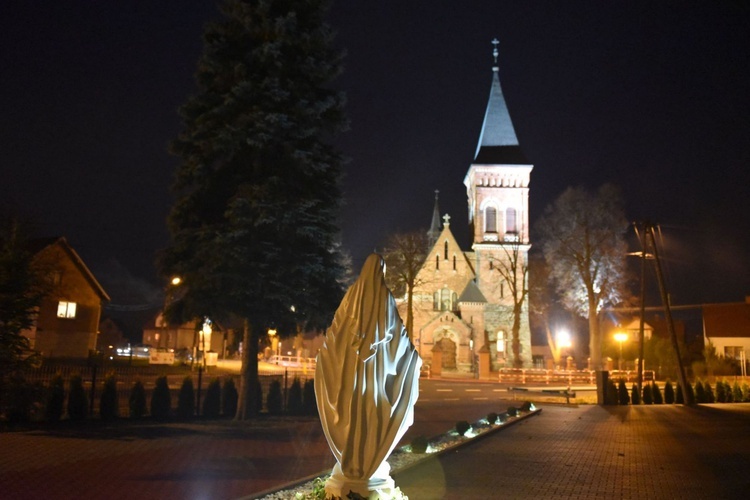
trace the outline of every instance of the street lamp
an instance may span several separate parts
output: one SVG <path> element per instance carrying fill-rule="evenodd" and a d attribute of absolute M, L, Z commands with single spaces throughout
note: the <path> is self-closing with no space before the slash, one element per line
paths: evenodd
<path fill-rule="evenodd" d="M 622 371 L 623 356 L 622 347 L 624 342 L 628 340 L 628 334 L 624 332 L 615 332 L 614 337 L 615 341 L 619 343 L 619 354 L 620 352 L 619 360 L 619 364 L 618 369 Z"/>
<path fill-rule="evenodd" d="M 555 340 L 558 352 L 558 356 L 560 357 L 560 361 L 562 364 L 562 358 L 564 351 L 569 350 L 572 346 L 572 340 L 569 331 L 566 329 L 561 329 L 556 332 L 556 336 Z M 565 364 L 566 369 L 570 369 L 569 365 L 573 362 L 571 358 L 571 362 Z M 568 356 L 570 353 L 568 351 Z"/>

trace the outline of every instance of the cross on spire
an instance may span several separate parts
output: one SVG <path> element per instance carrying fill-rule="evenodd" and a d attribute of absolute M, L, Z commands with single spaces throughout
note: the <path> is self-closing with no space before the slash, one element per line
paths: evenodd
<path fill-rule="evenodd" d="M 497 64 L 498 50 L 497 45 L 498 47 L 499 41 L 495 38 L 494 38 L 491 43 L 493 44 L 493 56 L 494 64 Z"/>

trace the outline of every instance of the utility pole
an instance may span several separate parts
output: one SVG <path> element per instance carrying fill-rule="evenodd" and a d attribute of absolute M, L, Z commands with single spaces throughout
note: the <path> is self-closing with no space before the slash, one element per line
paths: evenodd
<path fill-rule="evenodd" d="M 648 241 L 650 235 L 654 258 L 656 274 L 661 296 L 665 311 L 666 320 L 678 365 L 678 375 L 680 384 L 684 399 L 685 405 L 693 405 L 694 401 L 692 395 L 692 391 L 687 391 L 688 383 L 680 352 L 679 345 L 673 321 L 668 295 L 665 286 L 654 231 L 654 226 L 647 222 L 644 226 L 644 241 Z"/>

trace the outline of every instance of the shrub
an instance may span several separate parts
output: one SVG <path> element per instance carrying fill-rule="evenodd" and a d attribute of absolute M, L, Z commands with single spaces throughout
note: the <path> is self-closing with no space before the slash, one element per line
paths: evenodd
<path fill-rule="evenodd" d="M 604 405 L 618 405 L 618 394 L 617 387 L 615 384 L 613 379 L 608 379 L 605 389 Z"/>
<path fill-rule="evenodd" d="M 690 397 L 692 401 L 695 401 L 695 394 L 694 394 L 692 385 L 688 383 L 687 387 L 686 388 L 686 397 Z"/>
<path fill-rule="evenodd" d="M 665 381 L 664 394 L 664 400 L 666 404 L 674 404 L 675 400 L 675 395 L 673 386 L 670 380 Z"/>
<path fill-rule="evenodd" d="M 703 383 L 699 379 L 695 384 L 695 403 L 704 403 L 708 402 L 707 397 Z"/>
<path fill-rule="evenodd" d="M 209 383 L 207 387 L 205 398 L 203 402 L 202 415 L 207 418 L 215 418 L 219 417 L 221 410 L 221 384 L 218 378 L 213 378 Z"/>
<path fill-rule="evenodd" d="M 268 413 L 272 415 L 280 415 L 283 410 L 283 399 L 280 380 L 273 380 L 270 385 L 266 401 Z"/>
<path fill-rule="evenodd" d="M 222 389 L 222 412 L 224 416 L 229 416 L 233 417 L 236 414 L 238 401 L 238 392 L 232 377 L 227 377 L 224 382 Z"/>
<path fill-rule="evenodd" d="M 295 377 L 289 389 L 287 404 L 288 413 L 291 415 L 301 415 L 302 413 L 303 402 L 302 397 L 302 386 L 299 378 Z"/>
<path fill-rule="evenodd" d="M 117 382 L 114 374 L 108 374 L 105 378 L 103 385 L 102 393 L 100 399 L 100 418 L 105 421 L 113 420 L 118 417 L 119 411 L 118 405 Z"/>
<path fill-rule="evenodd" d="M 631 401 L 633 405 L 640 405 L 641 401 L 640 390 L 639 392 L 638 385 L 634 384 L 633 384 L 631 388 Z"/>
<path fill-rule="evenodd" d="M 715 395 L 716 402 L 721 403 L 726 403 L 727 401 L 727 394 L 724 385 L 722 381 L 717 381 L 716 384 L 716 397 Z"/>
<path fill-rule="evenodd" d="M 55 422 L 60 420 L 63 414 L 64 409 L 65 395 L 64 382 L 62 377 L 58 372 L 51 380 L 48 388 L 45 407 L 45 420 L 49 422 Z"/>
<path fill-rule="evenodd" d="M 678 383 L 676 392 L 675 397 L 675 403 L 678 404 L 684 404 L 685 402 L 682 386 Z"/>
<path fill-rule="evenodd" d="M 742 383 L 742 402 L 750 402 L 750 385 L 746 383 Z"/>
<path fill-rule="evenodd" d="M 647 383 L 648 384 L 644 384 L 642 397 L 643 403 L 648 405 L 653 404 L 653 394 L 651 385 Z"/>
<path fill-rule="evenodd" d="M 428 445 L 428 439 L 424 436 L 421 435 L 414 438 L 411 442 L 411 451 L 414 453 L 422 454 L 426 452 Z"/>
<path fill-rule="evenodd" d="M 177 417 L 183 419 L 188 419 L 193 418 L 195 411 L 195 394 L 193 382 L 191 376 L 186 376 L 183 380 L 178 394 Z"/>
<path fill-rule="evenodd" d="M 455 429 L 459 435 L 465 435 L 471 427 L 469 423 L 467 421 L 463 420 L 462 421 L 458 421 L 455 426 Z"/>
<path fill-rule="evenodd" d="M 651 387 L 653 402 L 655 404 L 663 404 L 664 401 L 660 387 L 657 385 L 655 381 L 651 381 Z"/>
<path fill-rule="evenodd" d="M 303 413 L 306 415 L 317 415 L 317 407 L 315 390 L 314 385 L 314 379 L 307 379 L 304 385 L 303 390 Z"/>
<path fill-rule="evenodd" d="M 89 407 L 88 398 L 83 385 L 83 381 L 81 375 L 77 374 L 71 377 L 69 381 L 69 389 L 67 409 L 69 419 L 75 421 L 80 421 L 86 419 L 88 415 Z"/>
<path fill-rule="evenodd" d="M 707 381 L 705 382 L 704 383 L 704 390 L 706 395 L 707 403 L 712 403 L 716 402 L 715 395 L 709 382 Z"/>
<path fill-rule="evenodd" d="M 625 381 L 621 378 L 618 384 L 618 403 L 621 405 L 627 405 L 630 403 L 630 399 L 626 385 Z"/>
<path fill-rule="evenodd" d="M 498 416 L 497 413 L 493 412 L 489 412 L 487 416 L 487 420 L 490 425 L 494 425 L 497 421 L 498 420 Z"/>
<path fill-rule="evenodd" d="M 509 417 L 514 417 L 518 415 L 518 411 L 516 407 L 511 406 L 507 408 L 506 413 Z"/>
<path fill-rule="evenodd" d="M 15 375 L 9 378 L 7 382 L 7 400 L 5 401 L 8 421 L 12 424 L 17 423 L 30 422 L 33 411 L 35 405 L 39 405 L 41 401 L 39 387 L 29 383 L 23 376 Z"/>
<path fill-rule="evenodd" d="M 162 420 L 170 418 L 171 410 L 171 395 L 166 376 L 161 376 L 156 379 L 154 390 L 152 394 L 150 410 L 152 417 Z"/>
<path fill-rule="evenodd" d="M 529 412 L 536 408 L 534 406 L 530 401 L 525 401 L 522 405 L 520 409 L 521 412 Z"/>
<path fill-rule="evenodd" d="M 736 402 L 742 402 L 743 400 L 743 393 L 742 389 L 740 385 L 736 380 L 733 386 L 733 401 Z"/>
<path fill-rule="evenodd" d="M 140 380 L 136 380 L 131 390 L 129 398 L 129 417 L 133 419 L 138 419 L 143 417 L 146 413 L 146 395 L 143 383 Z"/>
<path fill-rule="evenodd" d="M 730 403 L 734 402 L 734 395 L 733 386 L 728 383 L 730 382 L 724 381 L 723 380 L 723 384 L 725 391 L 725 402 Z"/>

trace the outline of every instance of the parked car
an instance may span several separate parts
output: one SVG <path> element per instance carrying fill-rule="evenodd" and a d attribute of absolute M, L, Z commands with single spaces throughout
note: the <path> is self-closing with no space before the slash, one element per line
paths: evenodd
<path fill-rule="evenodd" d="M 127 345 L 118 347 L 116 350 L 117 357 L 124 357 L 145 358 L 149 358 L 151 346 L 144 344 L 137 344 L 133 345 L 127 344 Z"/>

